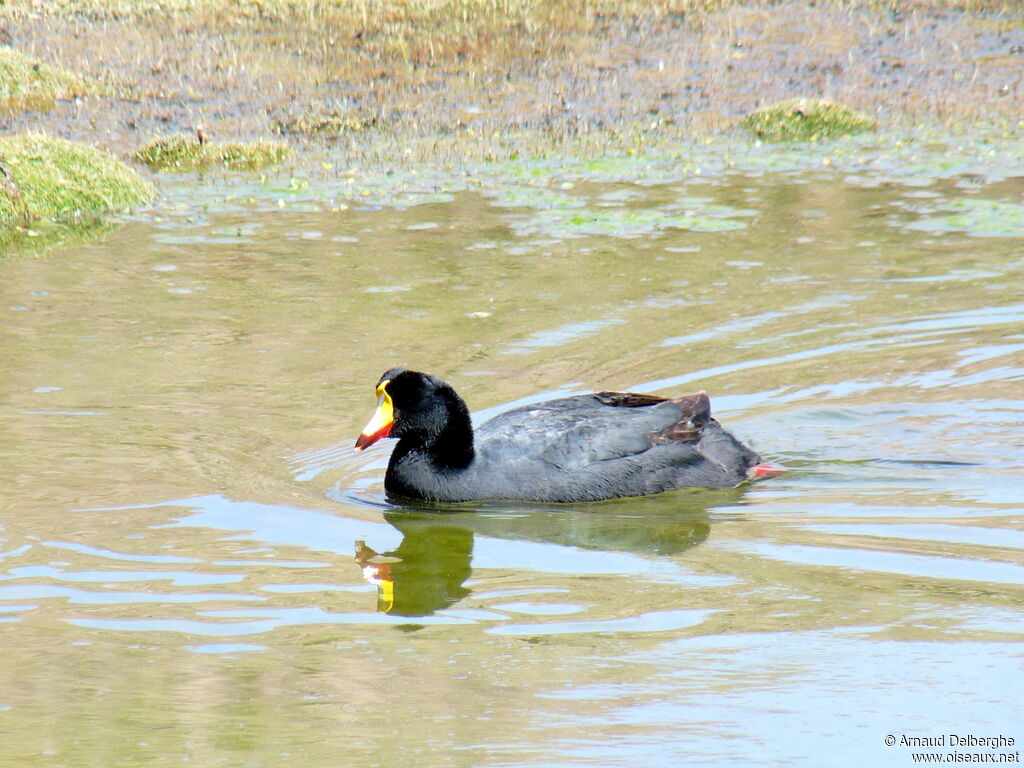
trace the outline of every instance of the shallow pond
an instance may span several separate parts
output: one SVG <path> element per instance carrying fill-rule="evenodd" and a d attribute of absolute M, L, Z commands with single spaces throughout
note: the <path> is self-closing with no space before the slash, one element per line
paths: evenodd
<path fill-rule="evenodd" d="M 11 765 L 421 765 L 426 766 L 911 765 L 913 749 L 885 737 L 961 734 L 1023 740 L 1024 557 L 1024 161 L 1017 145 L 860 141 L 802 149 L 699 146 L 655 156 L 494 165 L 470 171 L 362 176 L 327 156 L 319 173 L 272 179 L 163 180 L 164 201 L 99 241 L 0 263 L 0 658 L 0 730 Z M 595 388 L 679 394 L 707 388 L 718 418 L 765 457 L 788 466 L 787 475 L 729 491 L 682 491 L 642 500 L 559 507 L 490 504 L 438 513 L 387 506 L 381 486 L 389 445 L 354 455 L 351 443 L 371 412 L 377 376 L 395 363 L 426 369 L 451 380 L 481 417 L 526 400 Z"/>

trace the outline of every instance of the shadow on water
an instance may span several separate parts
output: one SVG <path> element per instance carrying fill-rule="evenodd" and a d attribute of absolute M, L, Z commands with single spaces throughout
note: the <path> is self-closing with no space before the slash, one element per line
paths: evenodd
<path fill-rule="evenodd" d="M 368 581 L 378 586 L 378 611 L 399 616 L 424 616 L 449 607 L 470 594 L 465 582 L 469 579 L 475 537 L 559 545 L 549 553 L 556 560 L 562 547 L 600 551 L 668 555 L 676 554 L 704 542 L 710 534 L 709 508 L 737 503 L 745 491 L 739 488 L 721 491 L 681 491 L 657 496 L 585 505 L 556 505 L 504 506 L 498 504 L 445 506 L 415 504 L 384 513 L 384 519 L 403 535 L 398 548 L 377 553 L 363 541 L 356 541 L 356 559 Z"/>

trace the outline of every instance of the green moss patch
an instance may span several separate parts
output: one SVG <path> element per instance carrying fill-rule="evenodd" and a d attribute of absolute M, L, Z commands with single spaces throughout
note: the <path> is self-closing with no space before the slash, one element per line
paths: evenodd
<path fill-rule="evenodd" d="M 157 139 L 143 146 L 133 154 L 133 159 L 146 165 L 153 170 L 183 172 L 206 169 L 219 166 L 235 170 L 257 170 L 278 164 L 291 157 L 291 150 L 284 144 L 269 141 L 212 143 L 200 141 L 196 138 L 184 135 L 176 135 Z"/>
<path fill-rule="evenodd" d="M 9 47 L 0 47 L 0 108 L 8 112 L 29 111 L 48 111 L 53 108 L 57 100 L 68 99 L 91 92 L 92 88 L 83 78 L 57 67 L 51 66 L 30 58 Z"/>
<path fill-rule="evenodd" d="M 826 101 L 806 99 L 794 99 L 779 102 L 752 113 L 742 120 L 742 126 L 766 141 L 812 141 L 873 130 L 877 127 L 877 122 L 838 104 Z"/>
<path fill-rule="evenodd" d="M 96 148 L 41 134 L 0 137 L 0 224 L 26 225 L 38 220 L 66 221 L 126 210 L 148 202 L 156 194 L 153 186 L 120 160 Z"/>
<path fill-rule="evenodd" d="M 355 110 L 349 113 L 342 113 L 338 111 L 310 111 L 297 116 L 285 115 L 274 120 L 274 129 L 277 133 L 324 138 L 336 138 L 346 134 L 358 133 L 379 127 L 380 123 L 377 115 L 362 111 Z"/>

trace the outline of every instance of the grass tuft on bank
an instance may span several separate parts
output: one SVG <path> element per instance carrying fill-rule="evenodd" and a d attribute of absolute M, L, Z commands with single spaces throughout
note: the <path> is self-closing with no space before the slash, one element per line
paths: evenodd
<path fill-rule="evenodd" d="M 52 110 L 58 100 L 69 99 L 90 93 L 93 89 L 85 79 L 64 69 L 46 64 L 31 58 L 10 47 L 0 45 L 0 109 L 9 113 L 25 111 L 43 112 Z"/>
<path fill-rule="evenodd" d="M 134 160 L 147 166 L 154 171 L 185 172 L 220 167 L 236 170 L 258 170 L 279 164 L 293 155 L 288 145 L 270 141 L 213 143 L 189 136 L 180 134 L 156 139 L 139 148 L 132 156 Z"/>
<path fill-rule="evenodd" d="M 93 147 L 37 133 L 0 137 L 0 224 L 28 225 L 37 220 L 68 221 L 131 209 L 149 202 L 155 195 L 155 188 L 134 170 L 113 156 Z"/>
<path fill-rule="evenodd" d="M 149 203 L 155 195 L 155 188 L 134 170 L 118 159 L 94 147 L 36 133 L 0 137 L 0 258 L 18 255 L 35 255 L 61 243 L 89 241 L 101 236 L 113 226 L 106 218 L 106 214 L 124 211 Z"/>
<path fill-rule="evenodd" d="M 791 141 L 813 141 L 873 130 L 877 129 L 877 122 L 842 105 L 823 100 L 803 99 L 792 99 L 778 102 L 750 114 L 741 121 L 741 125 L 763 140 L 776 142 Z"/>

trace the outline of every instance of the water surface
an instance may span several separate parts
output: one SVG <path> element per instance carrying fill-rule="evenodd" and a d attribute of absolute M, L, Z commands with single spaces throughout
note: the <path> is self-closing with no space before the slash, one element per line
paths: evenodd
<path fill-rule="evenodd" d="M 690 157 L 607 158 L 369 178 L 166 180 L 164 202 L 96 242 L 0 263 L 0 463 L 0 725 L 6 757 L 17 765 L 341 765 L 563 766 L 911 764 L 910 749 L 884 746 L 887 734 L 1024 735 L 1020 690 L 1024 629 L 1024 205 L 1020 151 L 953 144 L 940 151 L 850 143 L 801 150 L 739 149 Z M 671 395 L 707 388 L 719 419 L 764 456 L 791 468 L 784 477 L 728 491 L 682 491 L 648 499 L 563 507 L 490 504 L 436 512 L 388 506 L 381 490 L 388 445 L 353 455 L 351 443 L 373 408 L 373 384 L 395 363 L 423 368 L 452 380 L 480 418 L 528 400 L 592 389 L 630 389 Z"/>

